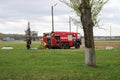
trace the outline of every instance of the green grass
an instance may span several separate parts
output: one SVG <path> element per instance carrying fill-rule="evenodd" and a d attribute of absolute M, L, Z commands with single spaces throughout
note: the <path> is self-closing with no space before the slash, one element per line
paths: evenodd
<path fill-rule="evenodd" d="M 85 66 L 84 61 L 84 51 L 82 50 L 59 50 L 60 49 L 52 50 L 45 49 L 43 50 L 26 50 L 24 42 L 7 42 L 7 44 L 2 42 L 1 44 L 0 42 L 0 47 L 5 46 L 12 46 L 15 48 L 12 50 L 0 50 L 0 80 L 120 80 L 120 51 L 119 49 L 109 50 L 97 50 L 96 53 L 96 59 L 97 67 L 94 68 Z M 34 43 L 34 46 L 32 47 L 37 47 L 38 45 L 38 43 Z"/>

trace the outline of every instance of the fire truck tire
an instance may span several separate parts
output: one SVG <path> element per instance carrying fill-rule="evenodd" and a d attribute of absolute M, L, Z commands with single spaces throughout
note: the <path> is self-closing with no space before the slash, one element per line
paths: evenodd
<path fill-rule="evenodd" d="M 68 43 L 65 43 L 65 47 L 64 45 L 65 49 L 70 49 L 70 47 Z"/>
<path fill-rule="evenodd" d="M 80 43 L 78 42 L 75 43 L 75 48 L 80 48 Z"/>
<path fill-rule="evenodd" d="M 60 47 L 61 45 L 61 49 L 65 49 L 65 43 L 61 43 Z"/>

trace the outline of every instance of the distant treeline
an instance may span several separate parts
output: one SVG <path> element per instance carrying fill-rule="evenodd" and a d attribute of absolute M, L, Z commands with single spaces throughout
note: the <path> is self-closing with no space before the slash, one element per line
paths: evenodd
<path fill-rule="evenodd" d="M 19 40 L 25 40 L 25 35 L 23 34 L 8 34 L 0 33 L 0 40 L 6 41 Z M 120 36 L 94 36 L 94 40 L 120 40 Z M 42 39 L 42 36 L 32 36 L 32 40 L 34 41 L 38 41 L 38 40 Z M 84 39 L 84 36 L 80 37 L 83 39 Z"/>
<path fill-rule="evenodd" d="M 25 35 L 21 34 L 8 34 L 0 33 L 0 40 L 4 40 L 8 39 L 13 40 L 25 40 Z"/>

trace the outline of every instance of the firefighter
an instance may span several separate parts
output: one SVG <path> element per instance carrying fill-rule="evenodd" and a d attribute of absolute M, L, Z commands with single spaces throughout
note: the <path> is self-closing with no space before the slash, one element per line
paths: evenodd
<path fill-rule="evenodd" d="M 46 48 L 46 44 L 43 40 L 43 49 L 45 49 Z"/>
<path fill-rule="evenodd" d="M 28 22 L 28 27 L 26 31 L 25 30 L 26 36 L 26 48 L 28 49 L 32 48 L 30 47 L 31 43 L 31 35 L 30 26 L 30 22 Z"/>
<path fill-rule="evenodd" d="M 46 44 L 43 40 L 42 42 L 41 40 L 40 45 L 38 49 L 45 49 L 46 48 Z"/>
<path fill-rule="evenodd" d="M 28 49 L 32 48 L 30 47 L 31 43 L 31 39 L 29 38 L 27 38 L 26 44 L 26 48 Z"/>
<path fill-rule="evenodd" d="M 74 33 L 73 37 L 74 45 L 76 44 L 76 38 Z"/>

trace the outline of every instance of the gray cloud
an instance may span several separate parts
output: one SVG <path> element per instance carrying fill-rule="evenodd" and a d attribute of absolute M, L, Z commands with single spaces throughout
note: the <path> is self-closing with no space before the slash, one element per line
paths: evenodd
<path fill-rule="evenodd" d="M 12 33 L 23 33 L 27 26 L 27 21 L 29 21 L 31 22 L 31 26 L 33 30 L 41 31 L 40 33 L 46 32 L 51 30 L 51 6 L 56 3 L 58 4 L 54 7 L 55 29 L 58 30 L 64 30 L 68 31 L 68 16 L 74 13 L 71 13 L 71 9 L 69 8 L 64 4 L 60 2 L 58 1 L 60 0 L 0 0 L 0 32 L 8 32 L 8 31 Z M 120 17 L 119 0 L 109 0 L 109 1 L 105 6 L 102 11 L 100 16 L 99 17 L 101 20 L 101 24 L 109 24 L 116 27 L 117 30 L 114 29 L 114 31 L 117 31 L 117 35 L 119 32 L 118 32 L 118 26 L 120 26 L 119 20 L 120 22 Z M 74 27 L 73 29 L 75 32 L 75 27 L 76 26 L 72 25 Z M 99 34 L 101 33 L 97 32 L 99 36 Z M 101 30 L 100 32 L 102 32 Z"/>

